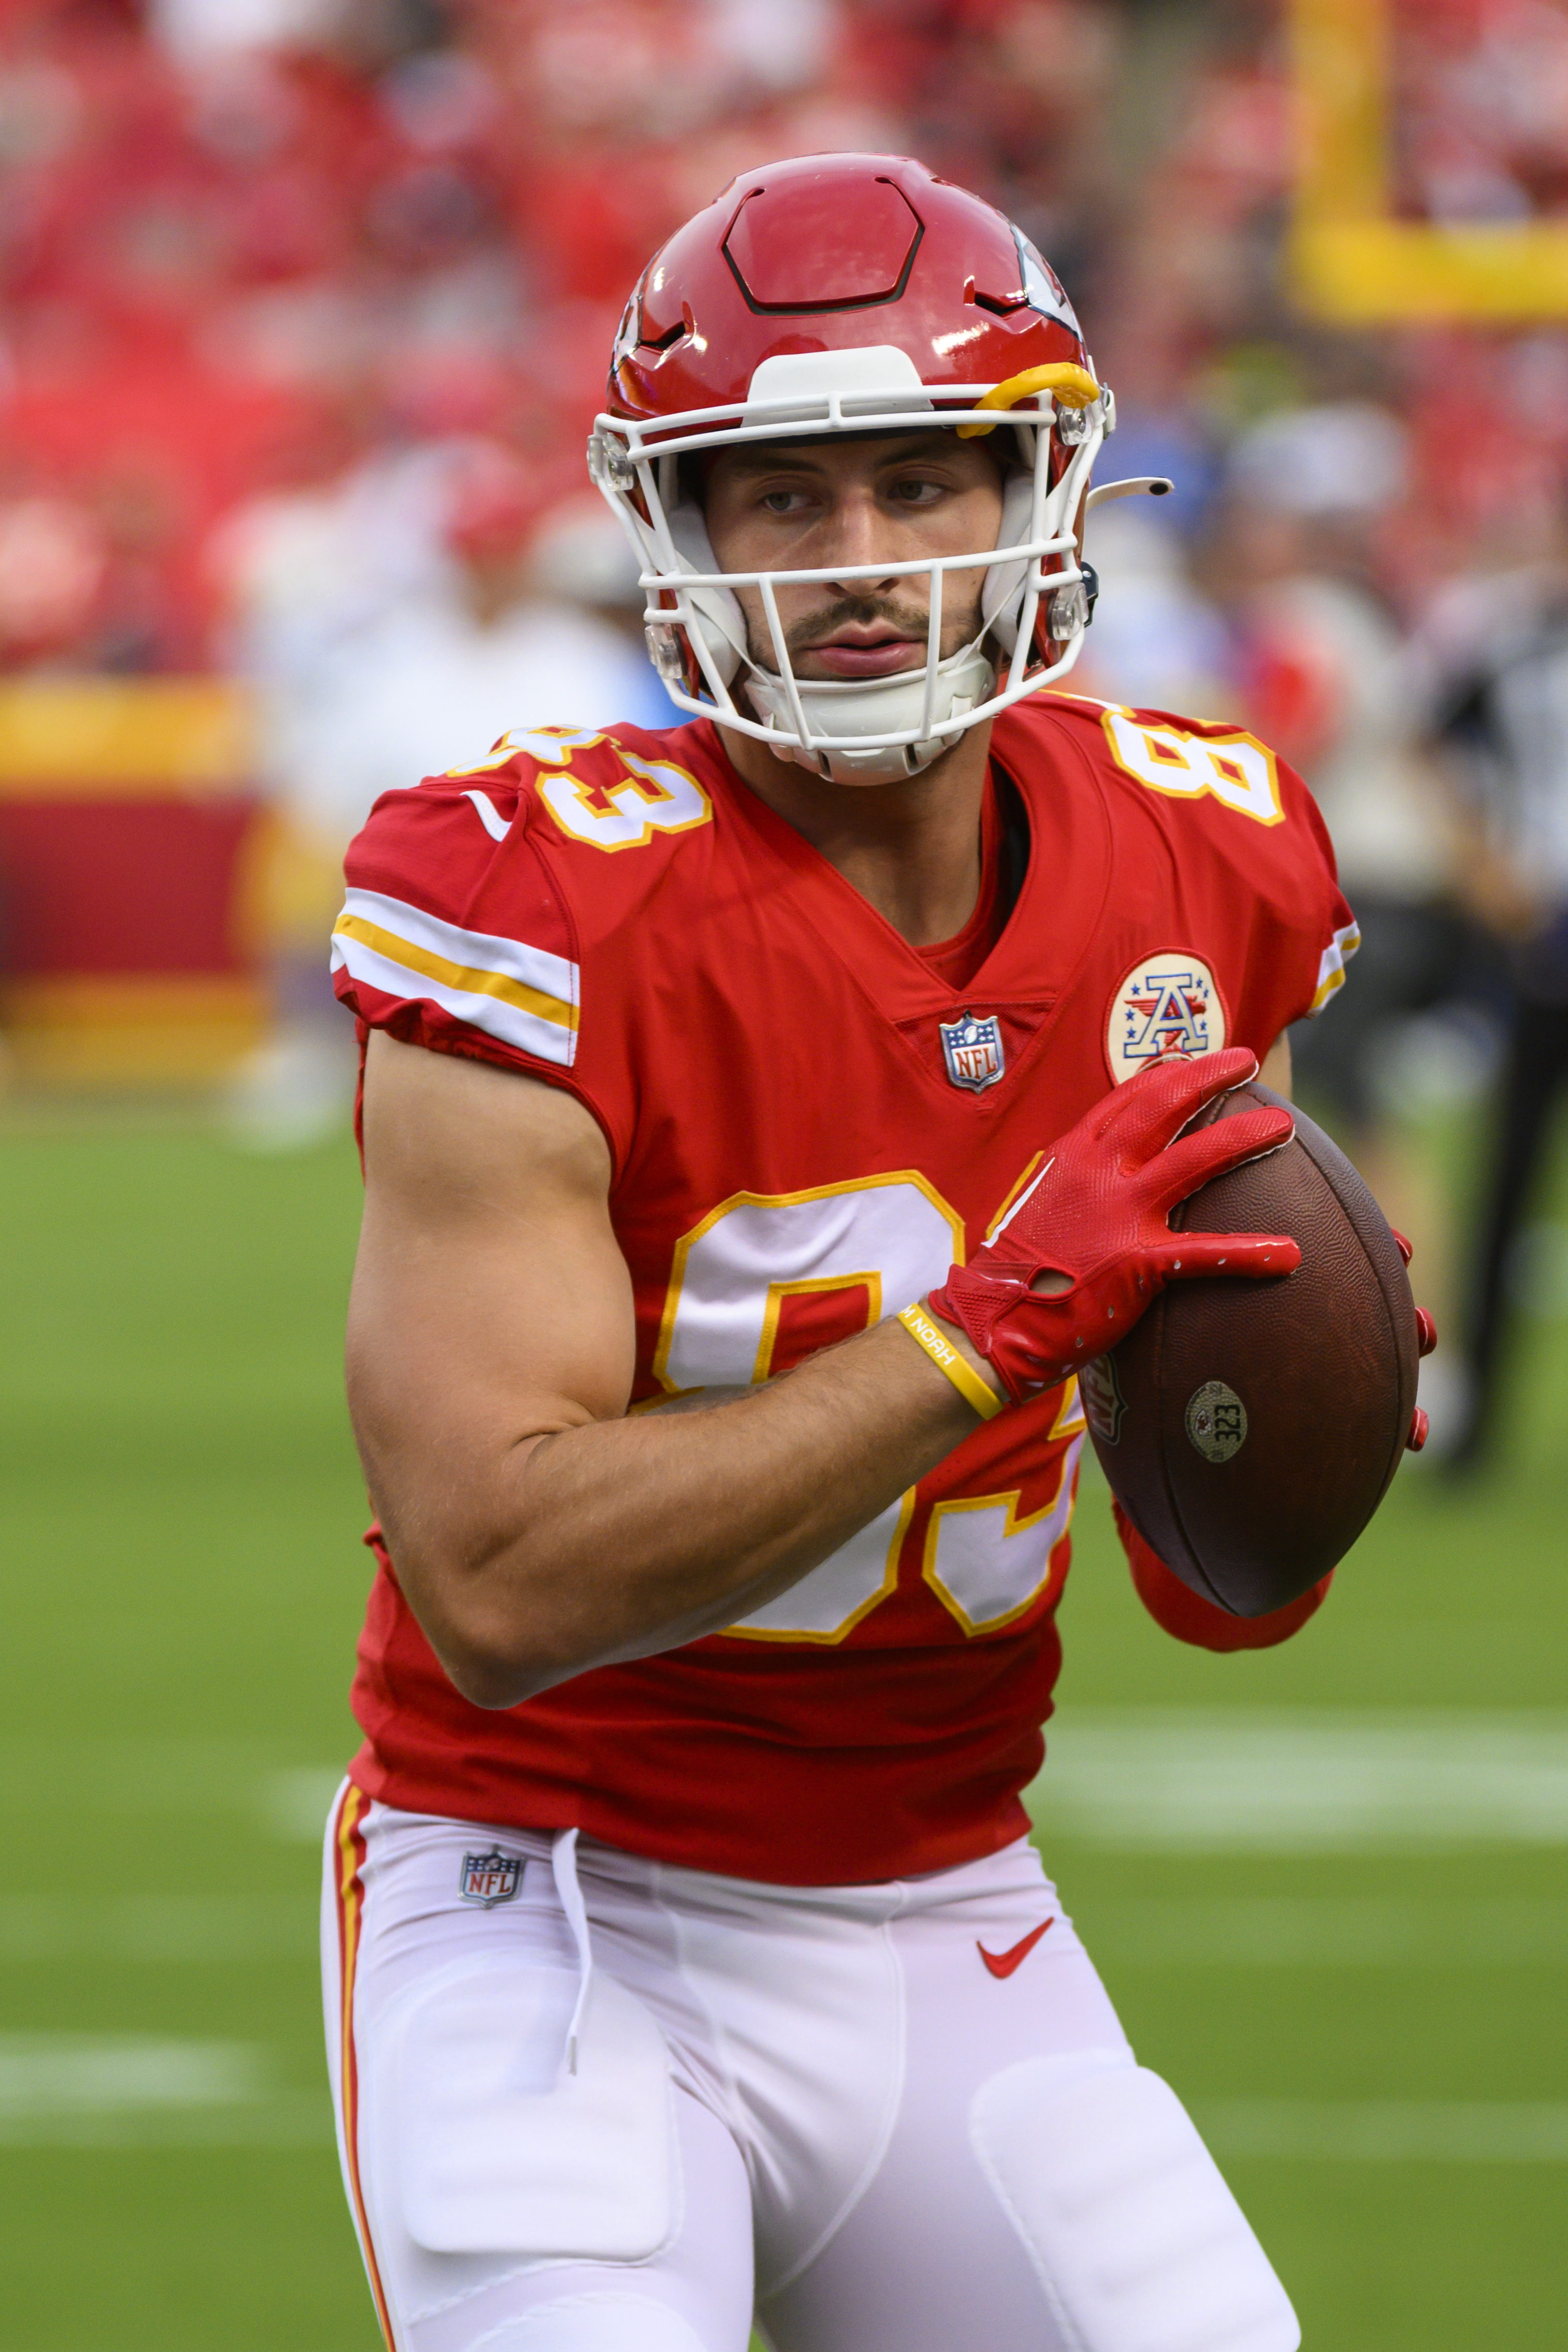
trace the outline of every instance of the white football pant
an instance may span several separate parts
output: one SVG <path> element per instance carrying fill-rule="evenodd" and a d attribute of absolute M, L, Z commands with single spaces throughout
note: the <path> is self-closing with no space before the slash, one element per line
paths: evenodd
<path fill-rule="evenodd" d="M 1301 2337 L 1283 2291 L 1174 2094 L 1136 2063 L 1098 1978 L 1028 1843 L 957 1869 L 888 1885 L 795 1890 L 665 1866 L 587 1842 L 400 1813 L 344 1787 L 329 1827 L 322 1931 L 328 2042 L 344 2176 L 373 2292 L 393 2352 L 745 2352 L 753 2320 L 779 2352 L 1294 2352 Z"/>

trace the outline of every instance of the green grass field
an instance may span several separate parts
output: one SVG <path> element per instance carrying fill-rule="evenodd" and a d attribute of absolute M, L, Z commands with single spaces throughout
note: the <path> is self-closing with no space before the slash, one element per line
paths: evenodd
<path fill-rule="evenodd" d="M 361 1494 L 339 1391 L 340 1328 L 357 1214 L 357 1174 L 348 1148 L 278 1160 L 240 1158 L 195 1130 L 26 1130 L 0 1135 L 6 1300 L 0 1511 L 6 1600 L 2 1744 L 8 1832 L 0 1858 L 0 2340 L 14 2352 L 361 2352 L 378 2341 L 339 2189 L 318 2041 L 317 1842 L 327 1787 L 352 1747 L 345 1685 L 367 1575 Z M 1556 2343 L 1568 2293 L 1568 2235 L 1559 2236 L 1568 2149 L 1568 1324 L 1532 1325 L 1519 1368 L 1510 1465 L 1473 1492 L 1406 1476 L 1317 1623 L 1286 1653 L 1227 1662 L 1179 1650 L 1143 1620 L 1114 1556 L 1102 1491 L 1089 1487 L 1070 1598 L 1057 1776 L 1038 1791 L 1043 1847 L 1145 2060 L 1168 2075 L 1201 2120 L 1300 2305 L 1310 2352 L 1485 2352 Z"/>

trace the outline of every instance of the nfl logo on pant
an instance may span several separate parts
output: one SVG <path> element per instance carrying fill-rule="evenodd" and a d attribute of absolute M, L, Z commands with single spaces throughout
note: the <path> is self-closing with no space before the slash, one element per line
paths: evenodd
<path fill-rule="evenodd" d="M 967 1011 L 956 1024 L 938 1024 L 948 1077 L 955 1086 L 978 1091 L 999 1080 L 1006 1063 L 998 1017 L 992 1015 L 980 1019 Z"/>
<path fill-rule="evenodd" d="M 467 1853 L 464 1854 L 460 1882 L 460 1899 L 487 1908 L 510 1901 L 517 1895 L 521 1880 L 524 1857 L 503 1854 L 497 1848 L 480 1853 Z"/>

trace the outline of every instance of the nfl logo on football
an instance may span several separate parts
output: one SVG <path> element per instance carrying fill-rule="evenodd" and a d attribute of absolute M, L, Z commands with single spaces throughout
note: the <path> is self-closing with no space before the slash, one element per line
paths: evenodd
<path fill-rule="evenodd" d="M 967 1012 L 956 1024 L 938 1024 L 947 1073 L 953 1085 L 978 1092 L 998 1081 L 1004 1073 L 1005 1056 L 998 1018 L 993 1015 L 979 1019 Z"/>
<path fill-rule="evenodd" d="M 503 1854 L 497 1848 L 480 1853 L 465 1853 L 460 1880 L 461 1899 L 488 1908 L 511 1900 L 517 1895 L 521 1879 L 524 1857 Z"/>

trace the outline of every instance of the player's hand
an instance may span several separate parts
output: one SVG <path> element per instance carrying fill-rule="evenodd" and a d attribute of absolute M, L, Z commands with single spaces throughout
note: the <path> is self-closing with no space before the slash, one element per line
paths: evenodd
<path fill-rule="evenodd" d="M 1176 1234 L 1167 1224 L 1170 1209 L 1216 1176 L 1289 1143 L 1294 1126 L 1285 1108 L 1259 1108 L 1183 1136 L 1180 1131 L 1207 1104 L 1255 1076 L 1259 1064 L 1249 1050 L 1233 1049 L 1192 1059 L 1165 1058 L 1113 1091 L 1051 1148 L 1043 1169 L 990 1243 L 929 1296 L 930 1310 L 962 1330 L 1015 1402 L 1056 1384 L 1123 1339 L 1166 1282 L 1216 1273 L 1259 1277 L 1286 1276 L 1301 1264 L 1298 1244 L 1284 1235 Z M 1053 1274 L 1064 1279 L 1047 1293 L 1036 1286 Z"/>

